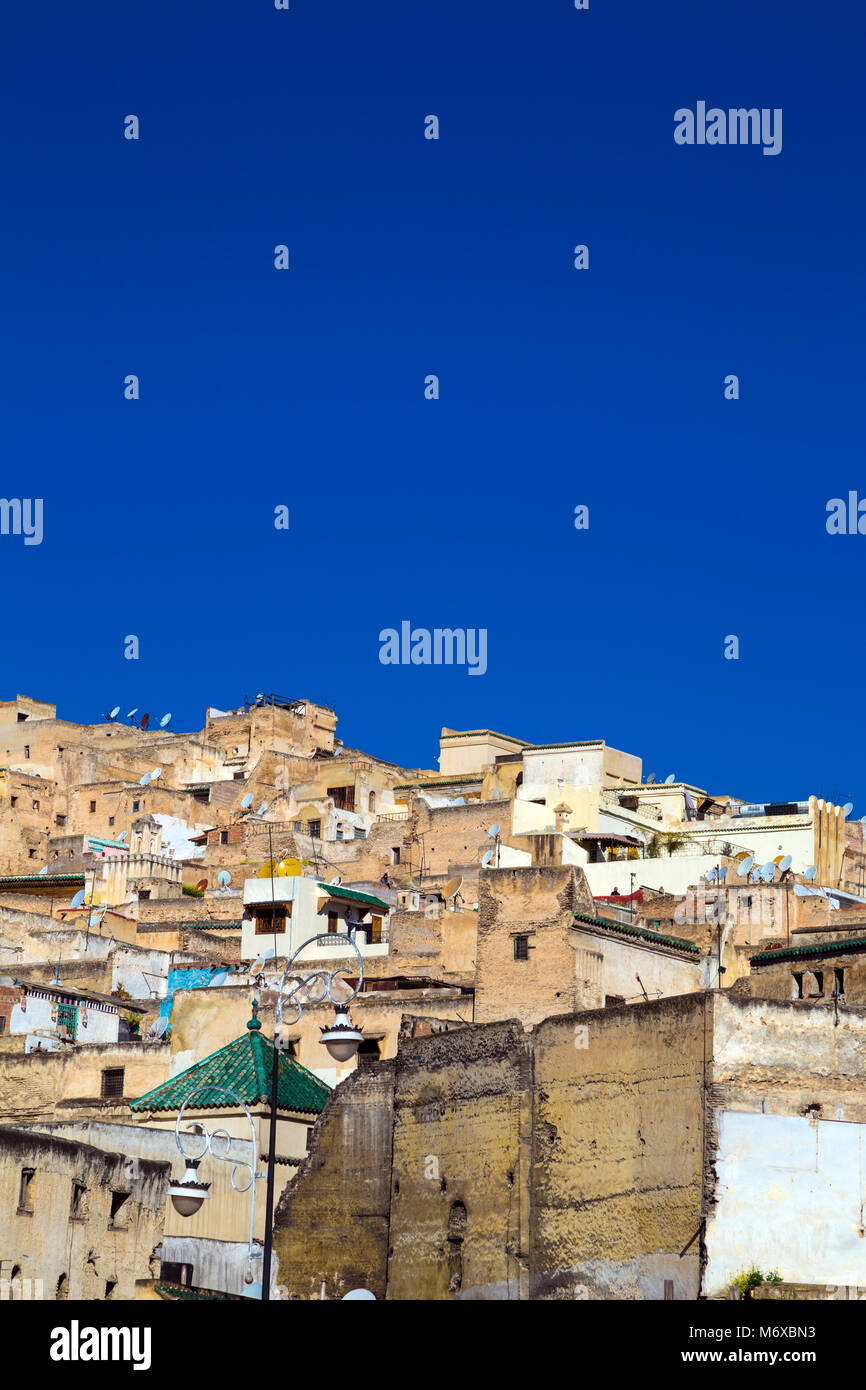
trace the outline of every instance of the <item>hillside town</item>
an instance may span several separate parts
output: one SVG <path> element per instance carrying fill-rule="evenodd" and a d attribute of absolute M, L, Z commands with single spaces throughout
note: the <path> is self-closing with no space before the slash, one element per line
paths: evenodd
<path fill-rule="evenodd" d="M 169 717 L 115 709 L 91 725 L 64 720 L 52 704 L 22 695 L 0 702 L 0 1298 L 57 1300 L 318 1299 L 435 1300 L 726 1300 L 745 1269 L 765 1272 L 764 1291 L 813 1298 L 858 1296 L 866 1286 L 866 1231 L 859 1164 L 866 1124 L 866 829 L 851 811 L 793 786 L 791 802 L 758 802 L 669 773 L 592 737 L 548 745 L 484 729 L 430 732 L 430 768 L 406 768 L 339 740 L 337 712 L 313 701 L 260 693 L 227 710 L 207 708 L 201 730 L 175 733 Z"/>

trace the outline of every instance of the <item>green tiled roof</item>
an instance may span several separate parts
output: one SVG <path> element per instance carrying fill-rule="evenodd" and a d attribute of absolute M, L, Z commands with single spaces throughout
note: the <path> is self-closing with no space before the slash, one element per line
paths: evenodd
<path fill-rule="evenodd" d="M 60 884 L 83 883 L 85 876 L 83 872 L 76 873 L 48 875 L 44 874 L 26 875 L 8 875 L 0 877 L 0 888 L 3 884 L 14 883 L 26 883 L 31 882 L 37 885 L 49 886 Z"/>
<path fill-rule="evenodd" d="M 228 1087 L 247 1105 L 269 1103 L 274 1052 L 273 1041 L 262 1035 L 260 1022 L 254 1016 L 241 1036 L 221 1049 L 131 1103 L 131 1111 L 179 1111 L 187 1097 L 200 1087 L 204 1088 L 193 1103 L 193 1109 L 231 1109 L 231 1101 L 218 1087 Z M 332 1089 L 289 1055 L 281 1051 L 279 1057 L 278 1108 L 308 1114 L 321 1113 Z"/>
<path fill-rule="evenodd" d="M 687 941 L 658 933 L 648 929 L 635 927 L 611 920 L 592 916 L 573 910 L 573 916 L 578 920 L 629 936 L 644 939 L 650 942 L 693 954 L 700 954 L 698 946 Z"/>
<path fill-rule="evenodd" d="M 317 881 L 319 887 L 331 896 L 346 899 L 352 901 L 358 901 L 375 906 L 387 912 L 391 910 L 387 904 L 374 895 L 357 890 Z"/>
<path fill-rule="evenodd" d="M 750 964 L 781 961 L 791 959 L 837 955 L 866 948 L 866 937 L 843 941 L 833 941 L 809 947 L 786 947 L 753 955 L 749 958 Z"/>

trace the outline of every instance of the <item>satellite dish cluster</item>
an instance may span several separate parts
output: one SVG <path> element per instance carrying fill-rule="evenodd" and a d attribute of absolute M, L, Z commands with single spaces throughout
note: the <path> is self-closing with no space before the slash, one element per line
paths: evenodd
<path fill-rule="evenodd" d="M 115 705 L 104 717 L 106 722 L 114 723 L 120 713 L 121 706 Z M 172 716 L 171 712 L 167 712 L 159 721 L 159 728 L 166 728 L 170 723 Z M 139 726 L 141 730 L 145 730 L 149 727 L 150 721 L 150 713 L 145 713 L 141 718 Z M 131 721 L 135 726 L 135 717 L 138 712 L 138 707 L 135 707 L 127 713 L 126 718 Z"/>

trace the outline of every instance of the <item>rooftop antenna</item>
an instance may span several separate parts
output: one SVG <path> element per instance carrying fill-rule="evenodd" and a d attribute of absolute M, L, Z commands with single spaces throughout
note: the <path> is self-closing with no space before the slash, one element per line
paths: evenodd
<path fill-rule="evenodd" d="M 142 716 L 140 723 L 140 729 L 143 731 L 148 729 L 150 720 L 150 716 L 149 711 Z"/>
<path fill-rule="evenodd" d="M 151 781 L 157 780 L 161 775 L 162 770 L 159 766 L 150 773 L 150 777 Z"/>
<path fill-rule="evenodd" d="M 454 898 L 455 902 L 455 906 L 454 910 L 456 910 L 456 900 L 463 882 L 462 876 L 457 876 L 450 879 L 443 888 L 443 897 L 446 902 L 450 898 Z"/>
<path fill-rule="evenodd" d="M 247 809 L 251 804 L 253 799 L 253 795 L 250 791 L 250 793 L 246 794 L 240 803 L 241 809 Z"/>
<path fill-rule="evenodd" d="M 218 875 L 218 882 L 220 887 L 225 890 L 230 884 L 232 880 L 231 874 L 228 870 L 222 869 Z"/>
<path fill-rule="evenodd" d="M 651 785 L 655 784 L 656 776 L 654 772 L 647 777 L 646 781 L 646 785 Z"/>
<path fill-rule="evenodd" d="M 843 808 L 843 815 L 846 820 L 853 810 L 853 802 L 848 801 Z"/>
<path fill-rule="evenodd" d="M 494 850 L 487 850 L 482 857 L 481 864 L 485 868 L 489 867 L 494 855 Z"/>
<path fill-rule="evenodd" d="M 774 881 L 776 866 L 773 861 L 769 861 L 761 866 L 759 871 L 760 877 L 763 882 L 768 884 Z"/>
<path fill-rule="evenodd" d="M 78 908 L 83 904 L 86 896 L 86 891 L 83 889 L 77 892 L 74 896 L 71 903 L 71 908 Z"/>
<path fill-rule="evenodd" d="M 716 882 L 718 870 L 716 868 L 712 868 L 707 872 L 705 877 L 707 883 L 714 883 Z"/>
<path fill-rule="evenodd" d="M 669 785 L 675 783 L 675 774 L 671 773 L 665 779 L 665 785 Z"/>
<path fill-rule="evenodd" d="M 197 890 L 202 891 L 206 889 L 208 885 L 208 880 L 206 877 L 197 881 L 195 886 Z"/>
<path fill-rule="evenodd" d="M 717 877 L 719 882 L 725 881 L 728 873 L 728 866 L 719 866 Z"/>
<path fill-rule="evenodd" d="M 808 867 L 805 871 L 803 876 L 808 882 L 814 879 L 817 873 L 817 867 L 813 865 Z"/>
<path fill-rule="evenodd" d="M 161 729 L 167 727 L 170 721 L 172 716 L 170 712 L 168 712 L 159 721 Z"/>
<path fill-rule="evenodd" d="M 342 878 L 340 874 L 335 874 L 329 882 L 329 886 L 339 886 L 342 882 Z"/>
<path fill-rule="evenodd" d="M 259 817 L 263 817 L 267 809 L 267 801 L 262 802 L 256 813 Z"/>
<path fill-rule="evenodd" d="M 152 774 L 146 773 L 140 778 L 139 783 L 142 787 L 148 786 L 151 782 Z"/>
<path fill-rule="evenodd" d="M 131 720 L 137 712 L 139 707 L 135 707 L 127 713 L 126 718 Z"/>
<path fill-rule="evenodd" d="M 785 874 L 790 870 L 792 863 L 792 855 L 786 855 L 780 861 L 777 866 L 781 874 Z"/>
<path fill-rule="evenodd" d="M 119 843 L 123 843 L 128 833 L 127 830 L 123 830 L 117 837 L 116 842 Z"/>
<path fill-rule="evenodd" d="M 120 706 L 116 706 L 108 713 L 107 718 L 110 723 L 115 720 L 120 711 Z"/>

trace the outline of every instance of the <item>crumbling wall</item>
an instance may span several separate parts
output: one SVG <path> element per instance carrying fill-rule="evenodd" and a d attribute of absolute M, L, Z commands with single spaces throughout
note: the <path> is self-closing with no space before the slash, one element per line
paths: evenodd
<path fill-rule="evenodd" d="M 274 1219 L 274 1249 L 279 1261 L 279 1281 L 287 1290 L 289 1299 L 319 1299 L 323 1283 L 326 1299 L 336 1299 L 355 1288 L 367 1288 L 380 1300 L 385 1297 L 389 1249 L 388 1238 L 391 1184 L 394 1061 L 358 1070 L 331 1095 L 312 1133 L 308 1158 L 279 1200 Z"/>

